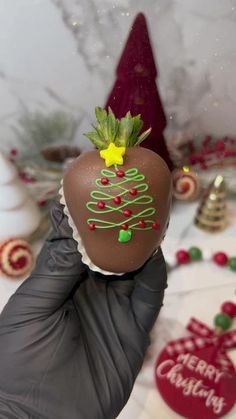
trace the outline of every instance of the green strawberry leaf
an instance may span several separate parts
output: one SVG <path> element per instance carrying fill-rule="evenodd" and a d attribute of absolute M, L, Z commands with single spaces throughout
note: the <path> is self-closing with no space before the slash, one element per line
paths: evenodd
<path fill-rule="evenodd" d="M 95 107 L 95 112 L 97 121 L 97 125 L 94 128 L 94 132 L 90 132 L 84 135 L 90 139 L 95 146 L 100 149 L 104 149 L 108 147 L 110 143 L 114 143 L 116 146 L 131 147 L 138 145 L 147 138 L 151 131 L 151 128 L 138 136 L 143 126 L 143 122 L 140 115 L 133 116 L 128 111 L 124 118 L 118 119 L 116 118 L 111 108 L 108 109 L 108 111 L 99 107 Z"/>
<path fill-rule="evenodd" d="M 104 142 L 101 138 L 97 133 L 98 132 L 94 131 L 92 132 L 84 133 L 84 135 L 97 147 L 95 148 L 102 149 L 104 148 Z"/>
<path fill-rule="evenodd" d="M 100 107 L 96 107 L 95 109 L 95 113 L 97 121 L 100 122 L 106 119 L 107 117 L 107 111 L 103 109 Z"/>
<path fill-rule="evenodd" d="M 140 115 L 138 115 L 133 118 L 133 129 L 132 133 L 129 138 L 128 145 L 126 146 L 130 147 L 134 146 L 136 144 L 138 137 L 138 135 L 140 131 L 141 130 L 143 125 L 143 121 L 141 119 Z"/>
<path fill-rule="evenodd" d="M 138 137 L 138 141 L 135 143 L 135 147 L 136 146 L 140 144 L 150 135 L 152 128 L 150 128 L 144 132 Z"/>
<path fill-rule="evenodd" d="M 133 119 L 130 114 L 129 112 L 123 119 L 122 117 L 119 124 L 119 128 L 117 136 L 116 142 L 115 142 L 117 146 L 122 146 L 126 147 L 128 143 L 129 138 L 132 133 L 133 129 Z"/>
<path fill-rule="evenodd" d="M 114 114 L 110 107 L 109 109 L 108 118 L 107 117 L 108 129 L 108 133 L 110 141 L 111 142 L 115 142 L 115 139 L 118 131 L 119 125 L 119 121 L 116 119 Z"/>

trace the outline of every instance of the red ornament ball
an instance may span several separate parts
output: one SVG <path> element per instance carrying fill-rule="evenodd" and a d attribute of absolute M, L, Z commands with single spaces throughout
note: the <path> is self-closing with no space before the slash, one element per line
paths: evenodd
<path fill-rule="evenodd" d="M 129 190 L 130 195 L 135 196 L 136 196 L 138 192 L 136 188 L 133 188 Z"/>
<path fill-rule="evenodd" d="M 105 208 L 105 202 L 103 201 L 99 201 L 97 204 L 98 208 L 102 209 Z"/>
<path fill-rule="evenodd" d="M 107 178 L 101 178 L 101 183 L 102 185 L 106 185 L 109 184 L 109 179 Z"/>
<path fill-rule="evenodd" d="M 123 230 L 128 230 L 128 225 L 127 224 L 123 224 L 122 227 Z"/>
<path fill-rule="evenodd" d="M 221 307 L 221 311 L 229 316 L 229 317 L 234 318 L 236 317 L 236 304 L 230 301 L 227 301 L 223 303 Z"/>
<path fill-rule="evenodd" d="M 156 230 L 158 230 L 160 228 L 160 224 L 156 222 L 155 222 L 152 224 L 152 228 Z"/>
<path fill-rule="evenodd" d="M 144 220 L 140 220 L 138 224 L 140 228 L 145 228 L 146 226 L 146 224 Z"/>
<path fill-rule="evenodd" d="M 124 177 L 125 173 L 123 172 L 125 171 L 120 170 L 116 171 L 116 175 L 121 178 Z"/>
<path fill-rule="evenodd" d="M 119 205 L 121 202 L 121 198 L 122 197 L 118 196 L 116 197 L 115 197 L 113 201 L 114 201 L 115 204 Z"/>
<path fill-rule="evenodd" d="M 123 214 L 128 217 L 130 217 L 132 215 L 132 211 L 128 209 L 127 209 L 123 211 Z"/>
<path fill-rule="evenodd" d="M 89 223 L 88 226 L 91 231 L 96 229 L 96 227 L 95 223 Z"/>
<path fill-rule="evenodd" d="M 178 264 L 188 264 L 190 261 L 190 257 L 189 253 L 185 250 L 179 250 L 178 252 L 177 250 L 176 257 Z"/>
<path fill-rule="evenodd" d="M 218 252 L 213 255 L 213 260 L 216 264 L 220 266 L 223 266 L 227 265 L 228 261 L 228 259 L 227 255 L 223 252 Z"/>

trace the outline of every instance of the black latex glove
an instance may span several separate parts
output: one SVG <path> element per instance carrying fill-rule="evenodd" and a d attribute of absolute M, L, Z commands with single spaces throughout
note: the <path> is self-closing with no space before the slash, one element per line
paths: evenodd
<path fill-rule="evenodd" d="M 142 365 L 146 349 L 149 343 L 149 333 L 161 308 L 166 284 L 166 269 L 161 250 L 136 272 L 119 277 L 115 276 L 108 277 L 91 271 L 82 264 L 76 242 L 72 239 L 71 230 L 59 204 L 55 205 L 52 211 L 53 232 L 46 242 L 39 256 L 35 270 L 10 299 L 0 317 L 0 418 L 9 419 L 111 419 L 117 416 L 129 398 L 135 379 Z"/>

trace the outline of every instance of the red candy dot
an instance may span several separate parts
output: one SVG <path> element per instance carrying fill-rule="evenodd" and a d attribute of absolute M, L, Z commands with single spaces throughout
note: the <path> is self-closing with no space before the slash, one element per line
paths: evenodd
<path fill-rule="evenodd" d="M 113 201 L 114 201 L 115 204 L 119 205 L 121 203 L 121 199 L 118 195 L 117 197 L 115 197 Z"/>
<path fill-rule="evenodd" d="M 145 228 L 146 226 L 146 224 L 144 220 L 140 220 L 138 224 L 140 228 Z"/>
<path fill-rule="evenodd" d="M 124 177 L 125 174 L 124 171 L 120 170 L 119 169 L 116 173 L 117 176 L 121 178 Z"/>
<path fill-rule="evenodd" d="M 130 195 L 135 196 L 136 196 L 138 192 L 136 188 L 133 188 L 129 190 Z"/>
<path fill-rule="evenodd" d="M 122 227 L 123 230 L 128 230 L 128 225 L 127 224 L 123 224 Z"/>
<path fill-rule="evenodd" d="M 106 185 L 109 183 L 109 179 L 107 178 L 101 178 L 101 184 Z"/>
<path fill-rule="evenodd" d="M 103 209 L 105 206 L 105 202 L 103 201 L 99 201 L 97 204 L 98 208 Z"/>
<path fill-rule="evenodd" d="M 123 211 L 123 214 L 128 217 L 132 215 L 132 211 L 128 209 L 127 209 Z"/>
<path fill-rule="evenodd" d="M 95 230 L 96 226 L 95 223 L 91 223 L 89 224 L 88 225 L 89 229 L 91 230 Z"/>
<path fill-rule="evenodd" d="M 218 252 L 213 255 L 213 260 L 216 264 L 220 266 L 224 266 L 228 263 L 228 259 L 227 255 L 223 252 Z"/>
<path fill-rule="evenodd" d="M 152 228 L 157 230 L 158 229 L 160 228 L 160 224 L 156 222 L 155 221 L 152 225 Z"/>
<path fill-rule="evenodd" d="M 184 191 L 184 193 L 189 191 L 190 187 L 190 184 L 186 181 L 181 184 L 181 189 L 183 193 Z"/>
<path fill-rule="evenodd" d="M 229 316 L 229 317 L 234 318 L 236 317 L 236 304 L 230 301 L 227 301 L 223 303 L 221 307 L 221 311 Z"/>
<path fill-rule="evenodd" d="M 17 260 L 18 261 L 12 264 L 14 269 L 22 269 L 26 266 L 27 262 L 27 261 L 26 257 L 23 256 L 21 257 Z"/>
<path fill-rule="evenodd" d="M 190 256 L 188 252 L 184 250 L 180 250 L 176 253 L 176 257 L 178 264 L 188 264 L 190 261 Z"/>

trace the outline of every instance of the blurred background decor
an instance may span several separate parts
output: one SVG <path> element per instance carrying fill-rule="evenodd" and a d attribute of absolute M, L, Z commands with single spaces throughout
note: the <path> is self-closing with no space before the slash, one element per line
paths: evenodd
<path fill-rule="evenodd" d="M 187 202 L 196 200 L 199 196 L 201 192 L 201 182 L 199 177 L 197 174 L 190 170 L 188 166 L 184 166 L 179 169 L 175 169 L 173 172 L 173 196 L 178 200 L 185 201 Z"/>
<path fill-rule="evenodd" d="M 30 245 L 27 241 L 20 239 L 10 239 L 4 241 L 0 243 L 0 275 L 6 277 L 10 279 L 22 279 L 32 271 L 34 264 L 34 258 L 33 251 Z"/>
<path fill-rule="evenodd" d="M 117 78 L 107 100 L 106 108 L 111 107 L 117 118 L 122 118 L 129 110 L 133 116 L 141 113 L 144 124 L 141 132 L 147 131 L 151 126 L 152 130 L 147 140 L 141 145 L 159 154 L 165 161 L 171 170 L 173 166 L 166 144 L 163 133 L 166 126 L 166 119 L 156 82 L 157 74 L 157 70 L 153 53 L 145 16 L 139 12 L 133 23 L 127 40 L 116 70 Z"/>
<path fill-rule="evenodd" d="M 79 122 L 73 116 L 61 111 L 57 111 L 47 114 L 40 111 L 32 112 L 25 110 L 15 124 L 13 128 L 18 147 L 10 150 L 9 157 L 16 167 L 19 173 L 20 178 L 25 184 L 29 192 L 41 211 L 42 217 L 39 229 L 34 233 L 32 237 L 45 235 L 49 230 L 48 210 L 50 203 L 57 195 L 61 179 L 64 171 L 69 163 L 80 154 L 80 150 L 78 146 L 73 143 Z"/>
<path fill-rule="evenodd" d="M 227 194 L 226 184 L 223 177 L 221 175 L 217 175 L 215 179 L 210 185 L 204 194 L 201 202 L 197 211 L 194 222 L 197 227 L 202 229 L 208 232 L 213 233 L 221 231 L 225 229 L 228 225 L 227 206 L 226 202 Z"/>
<path fill-rule="evenodd" d="M 9 161 L 4 155 L 0 153 L 0 240 L 3 240 L 11 238 L 28 238 L 39 226 L 41 221 L 40 212 L 36 204 L 29 194 L 28 190 L 19 177 L 17 170 L 14 164 Z"/>

